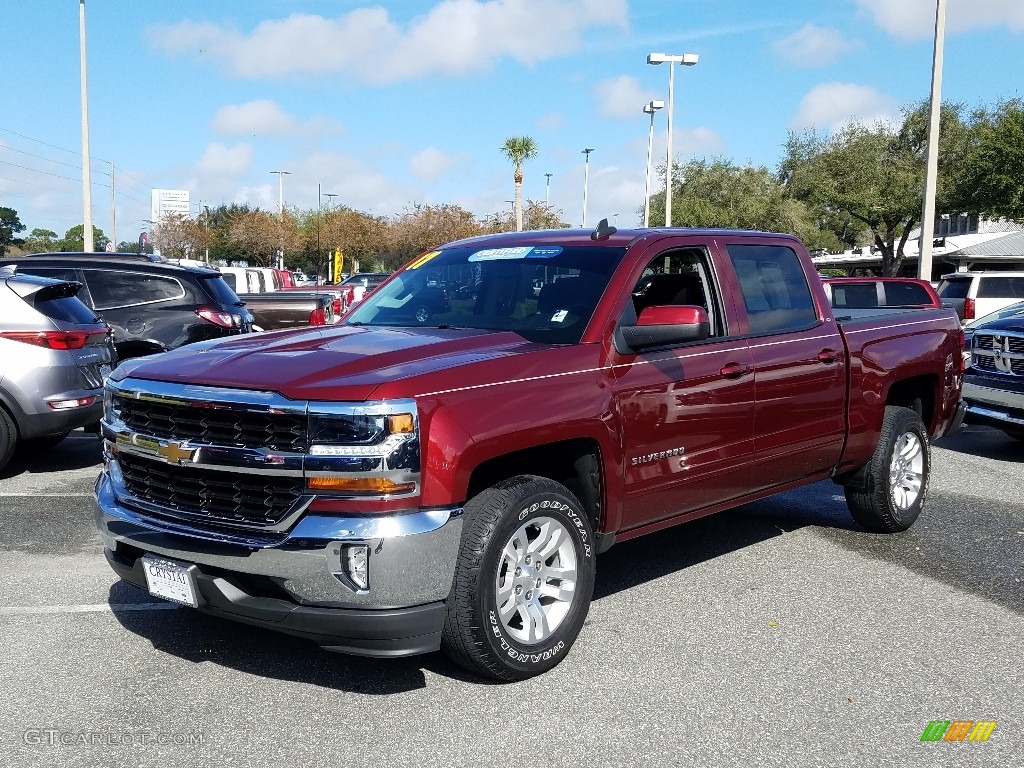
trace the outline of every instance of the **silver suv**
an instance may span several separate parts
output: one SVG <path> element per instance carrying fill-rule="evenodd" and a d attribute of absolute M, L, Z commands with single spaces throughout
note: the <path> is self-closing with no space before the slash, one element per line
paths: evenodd
<path fill-rule="evenodd" d="M 80 283 L 25 275 L 15 275 L 10 269 L 0 269 L 0 430 L 0 470 L 7 464 L 19 443 L 26 447 L 43 448 L 52 446 L 64 439 L 72 429 L 98 422 L 102 414 L 102 386 L 115 356 L 110 328 L 76 296 L 81 287 Z"/>

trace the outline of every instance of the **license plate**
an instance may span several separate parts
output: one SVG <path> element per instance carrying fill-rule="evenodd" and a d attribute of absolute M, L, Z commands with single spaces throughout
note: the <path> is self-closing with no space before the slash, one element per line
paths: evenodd
<path fill-rule="evenodd" d="M 170 601 L 197 608 L 197 591 L 194 578 L 189 566 L 160 558 L 145 555 L 143 559 L 143 566 L 150 594 Z"/>

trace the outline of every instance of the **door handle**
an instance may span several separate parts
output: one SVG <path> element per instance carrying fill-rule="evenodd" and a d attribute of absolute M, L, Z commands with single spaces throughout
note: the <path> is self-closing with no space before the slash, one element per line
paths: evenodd
<path fill-rule="evenodd" d="M 829 364 L 835 363 L 842 359 L 842 353 L 838 351 L 830 349 L 825 349 L 818 353 L 817 360 L 822 363 Z"/>
<path fill-rule="evenodd" d="M 740 378 L 752 372 L 752 366 L 746 364 L 734 363 L 729 363 L 721 368 L 720 373 L 724 378 L 735 379 Z"/>

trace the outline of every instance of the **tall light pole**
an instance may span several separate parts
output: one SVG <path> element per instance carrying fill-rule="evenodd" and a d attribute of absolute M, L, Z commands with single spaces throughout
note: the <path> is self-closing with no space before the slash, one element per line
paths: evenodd
<path fill-rule="evenodd" d="M 270 172 L 270 173 L 279 175 L 279 215 L 283 215 L 283 204 L 284 200 L 283 193 L 283 175 L 290 175 L 292 172 L 275 170 Z"/>
<path fill-rule="evenodd" d="M 643 107 L 643 112 L 650 115 L 650 122 L 649 137 L 646 167 L 644 213 L 643 225 L 646 229 L 649 225 L 650 203 L 650 188 L 652 165 L 653 139 L 654 127 L 654 115 L 657 110 L 661 109 L 665 106 L 665 102 L 661 100 L 653 100 Z"/>
<path fill-rule="evenodd" d="M 279 179 L 279 216 L 281 221 L 282 231 L 282 241 L 279 248 L 278 265 L 278 269 L 284 269 L 283 225 L 284 227 L 283 214 L 283 205 L 284 201 L 283 192 L 283 175 L 290 175 L 291 172 L 276 170 L 270 173 L 277 174 Z"/>
<path fill-rule="evenodd" d="M 594 148 L 585 148 L 581 151 L 585 156 L 585 172 L 583 196 L 583 214 L 581 227 L 586 228 L 587 206 L 588 187 L 589 175 L 589 154 L 594 151 Z"/>
<path fill-rule="evenodd" d="M 551 173 L 545 173 L 546 181 L 546 187 L 545 206 L 550 208 L 550 179 L 553 174 Z"/>
<path fill-rule="evenodd" d="M 328 197 L 328 205 L 329 211 L 333 211 L 333 198 L 337 197 L 338 195 L 334 193 L 323 193 L 323 196 Z"/>
<path fill-rule="evenodd" d="M 679 55 L 672 55 L 661 53 L 650 53 L 647 58 L 647 64 L 657 65 L 668 62 L 670 66 L 668 102 L 666 183 L 666 201 L 665 205 L 666 213 L 665 226 L 671 226 L 672 174 L 673 157 L 672 150 L 672 142 L 674 99 L 674 65 L 678 63 L 687 66 L 697 65 L 700 55 L 693 53 L 686 53 Z"/>
<path fill-rule="evenodd" d="M 936 0 L 935 38 L 933 52 L 932 78 L 930 98 L 930 117 L 926 158 L 925 185 L 921 221 L 921 237 L 919 247 L 918 278 L 930 281 L 932 277 L 932 253 L 937 176 L 937 168 L 941 110 L 941 86 L 943 62 L 945 15 L 945 0 Z"/>
<path fill-rule="evenodd" d="M 83 165 L 82 169 L 83 177 L 83 232 L 84 240 L 83 251 L 88 252 L 94 251 L 94 243 L 91 204 L 91 178 L 88 112 L 88 100 L 86 54 L 85 9 L 85 0 L 80 0 L 80 72 L 81 94 L 81 126 Z"/>

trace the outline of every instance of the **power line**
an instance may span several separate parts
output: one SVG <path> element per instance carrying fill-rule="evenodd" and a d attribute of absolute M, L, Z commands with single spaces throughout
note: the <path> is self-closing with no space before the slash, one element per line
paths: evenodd
<path fill-rule="evenodd" d="M 82 153 L 71 150 L 37 139 L 0 126 L 0 130 L 43 145 L 65 152 L 79 156 L 83 156 Z M 91 156 L 89 158 L 103 162 L 110 162 L 104 159 Z"/>
<path fill-rule="evenodd" d="M 73 181 L 80 181 L 82 180 L 48 172 L 25 166 L 20 165 L 3 160 L 0 160 L 0 162 L 10 166 L 46 175 Z"/>
<path fill-rule="evenodd" d="M 8 145 L 0 144 L 0 149 L 5 149 L 39 159 L 72 168 L 81 169 L 80 165 L 71 164 L 49 158 L 31 153 L 12 147 Z"/>

